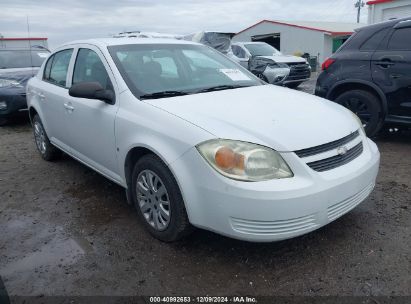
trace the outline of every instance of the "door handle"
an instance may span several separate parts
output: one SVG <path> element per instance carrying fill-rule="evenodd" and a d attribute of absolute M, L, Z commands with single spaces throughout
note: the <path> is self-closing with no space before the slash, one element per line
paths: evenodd
<path fill-rule="evenodd" d="M 70 112 L 74 111 L 75 108 L 70 104 L 72 103 L 67 102 L 65 104 L 64 102 L 64 107 Z"/>
<path fill-rule="evenodd" d="M 391 60 L 387 58 L 388 59 L 383 59 L 379 61 L 378 60 L 375 64 L 381 67 L 382 68 L 389 68 L 391 66 L 395 65 L 395 63 L 391 61 Z"/>

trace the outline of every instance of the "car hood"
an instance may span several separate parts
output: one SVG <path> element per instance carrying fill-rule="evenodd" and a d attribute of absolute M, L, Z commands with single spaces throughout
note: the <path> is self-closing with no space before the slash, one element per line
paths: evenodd
<path fill-rule="evenodd" d="M 4 69 L 0 69 L 0 78 L 4 78 L 16 80 L 23 84 L 24 85 L 27 83 L 30 78 L 36 75 L 39 69 L 39 68 L 35 67 L 33 68 L 18 68 Z"/>
<path fill-rule="evenodd" d="M 185 120 L 207 131 L 218 138 L 240 140 L 269 146 L 279 151 L 293 151 L 323 144 L 339 139 L 357 130 L 359 125 L 348 110 L 339 105 L 321 98 L 305 93 L 286 88 L 270 85 L 258 86 L 175 97 L 150 100 L 145 101 Z"/>
<path fill-rule="evenodd" d="M 273 60 L 278 63 L 307 63 L 305 59 L 304 58 L 290 55 L 276 55 L 272 56 L 258 56 L 260 57 L 269 59 Z"/>

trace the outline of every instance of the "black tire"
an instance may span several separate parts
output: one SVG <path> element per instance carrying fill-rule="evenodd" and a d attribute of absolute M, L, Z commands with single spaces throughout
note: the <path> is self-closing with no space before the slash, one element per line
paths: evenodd
<path fill-rule="evenodd" d="M 42 158 L 47 161 L 52 161 L 58 159 L 61 155 L 61 151 L 57 148 L 51 144 L 42 123 L 40 117 L 36 114 L 33 118 L 32 123 L 33 121 L 33 130 L 36 146 Z M 42 136 L 41 141 L 40 143 L 39 140 L 38 136 Z M 41 132 L 38 135 L 37 132 Z"/>
<path fill-rule="evenodd" d="M 135 165 L 133 170 L 131 188 L 132 200 L 141 221 L 152 236 L 164 242 L 174 242 L 188 235 L 193 229 L 192 225 L 189 222 L 183 199 L 177 183 L 173 175 L 167 166 L 156 156 L 152 154 L 148 154 L 139 159 Z M 144 215 L 137 197 L 137 181 L 140 175 L 149 171 L 154 172 L 160 179 L 160 181 L 166 188 L 169 205 L 169 209 L 170 215 L 168 224 L 165 229 L 160 231 L 151 225 Z"/>
<path fill-rule="evenodd" d="M 0 118 L 0 126 L 4 126 L 8 124 L 9 120 L 6 118 Z"/>
<path fill-rule="evenodd" d="M 293 89 L 297 88 L 301 83 L 302 85 L 302 82 L 293 82 L 291 83 L 287 83 L 285 86 L 289 88 Z"/>
<path fill-rule="evenodd" d="M 372 137 L 378 133 L 382 126 L 382 108 L 381 103 L 378 97 L 371 93 L 367 91 L 363 90 L 352 90 L 343 93 L 336 98 L 335 102 L 349 109 L 359 117 L 363 123 L 367 136 Z"/>

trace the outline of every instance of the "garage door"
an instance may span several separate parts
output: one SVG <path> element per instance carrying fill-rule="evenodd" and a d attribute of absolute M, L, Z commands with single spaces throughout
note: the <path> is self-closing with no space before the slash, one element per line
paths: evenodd
<path fill-rule="evenodd" d="M 411 5 L 407 5 L 403 6 L 391 8 L 388 8 L 383 10 L 383 19 L 384 21 L 396 18 L 411 17 Z"/>

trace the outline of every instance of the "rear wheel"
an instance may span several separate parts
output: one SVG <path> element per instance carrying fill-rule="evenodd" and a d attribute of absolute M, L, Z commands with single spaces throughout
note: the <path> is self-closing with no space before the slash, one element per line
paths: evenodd
<path fill-rule="evenodd" d="M 382 123 L 382 109 L 380 101 L 375 95 L 367 91 L 363 90 L 352 90 L 344 93 L 338 96 L 335 101 L 336 102 L 347 108 L 357 115 L 360 119 L 368 136 L 373 136 L 380 130 Z"/>
<path fill-rule="evenodd" d="M 33 129 L 35 142 L 38 150 L 42 158 L 47 161 L 51 161 L 56 159 L 61 155 L 61 151 L 51 144 L 47 135 L 44 128 L 39 116 L 36 114 L 33 118 Z"/>
<path fill-rule="evenodd" d="M 192 227 L 189 222 L 184 203 L 180 190 L 176 181 L 169 169 L 157 156 L 150 154 L 142 157 L 135 165 L 132 176 L 132 199 L 140 218 L 151 235 L 162 241 L 169 242 L 176 241 L 182 238 L 191 232 Z"/>

